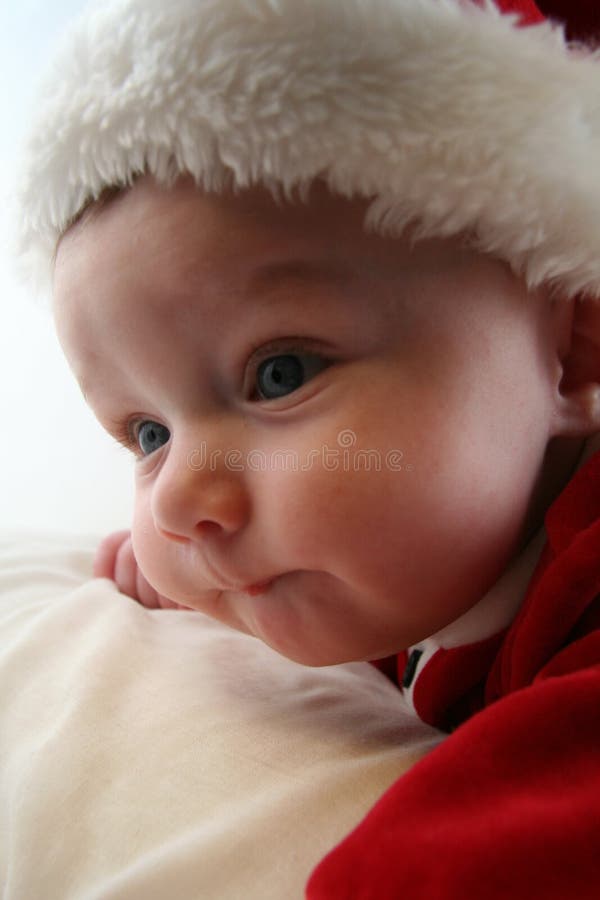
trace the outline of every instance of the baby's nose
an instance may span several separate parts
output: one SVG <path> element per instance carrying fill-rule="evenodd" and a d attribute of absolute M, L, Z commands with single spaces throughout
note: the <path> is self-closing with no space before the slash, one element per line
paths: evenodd
<path fill-rule="evenodd" d="M 243 528 L 249 519 L 250 503 L 243 470 L 238 463 L 234 466 L 227 464 L 227 456 L 216 459 L 214 453 L 211 459 L 188 452 L 174 452 L 173 446 L 152 490 L 152 512 L 156 527 L 172 539 L 182 541 L 199 540 L 209 534 L 231 535 Z"/>

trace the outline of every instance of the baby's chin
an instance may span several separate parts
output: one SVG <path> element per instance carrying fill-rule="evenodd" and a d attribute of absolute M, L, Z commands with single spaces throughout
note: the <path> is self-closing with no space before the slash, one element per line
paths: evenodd
<path fill-rule="evenodd" d="M 186 610 L 199 612 L 240 632 L 258 639 L 282 656 L 308 667 L 323 667 L 352 662 L 366 662 L 391 657 L 427 635 L 414 632 L 414 622 L 403 627 L 396 616 L 393 622 L 383 621 L 377 628 L 373 608 L 377 606 L 377 599 L 357 591 L 338 577 L 322 570 L 294 570 L 276 575 L 268 580 L 248 586 L 244 590 L 199 589 L 190 583 L 159 580 L 163 589 L 156 588 Z"/>
<path fill-rule="evenodd" d="M 322 667 L 351 662 L 370 661 L 399 651 L 397 647 L 390 648 L 389 632 L 382 636 L 373 630 L 365 597 L 364 604 L 357 604 L 357 596 L 343 581 L 324 571 L 295 570 L 280 575 L 251 592 L 223 591 L 215 600 L 210 611 L 205 606 L 203 611 L 236 629 L 257 638 L 281 655 L 297 663 L 311 667 Z"/>

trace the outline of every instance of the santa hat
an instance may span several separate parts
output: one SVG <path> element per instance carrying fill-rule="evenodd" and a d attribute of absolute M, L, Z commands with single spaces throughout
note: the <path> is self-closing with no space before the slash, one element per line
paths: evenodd
<path fill-rule="evenodd" d="M 399 234 L 409 223 L 423 236 L 467 235 L 476 247 L 504 259 L 534 287 L 545 281 L 564 293 L 600 295 L 600 56 L 582 44 L 569 45 L 561 26 L 545 18 L 531 0 L 168 0 L 106 0 L 94 3 L 67 33 L 41 95 L 19 182 L 20 248 L 29 273 L 47 284 L 58 239 L 81 210 L 108 187 L 129 185 L 143 171 L 168 184 L 185 172 L 210 191 L 261 183 L 289 193 L 322 178 L 336 194 L 371 198 L 366 225 L 386 234 Z M 577 38 L 593 30 L 594 0 L 569 0 Z"/>

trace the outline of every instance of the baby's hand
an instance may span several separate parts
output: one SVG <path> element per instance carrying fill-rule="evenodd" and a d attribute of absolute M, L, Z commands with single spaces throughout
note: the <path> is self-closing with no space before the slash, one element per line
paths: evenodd
<path fill-rule="evenodd" d="M 102 540 L 97 550 L 94 562 L 93 571 L 94 577 L 101 578 L 108 578 L 114 581 L 121 592 L 129 596 L 147 608 L 180 609 L 186 608 L 159 594 L 155 590 L 148 582 L 137 565 L 132 546 L 130 531 L 122 530 L 111 534 Z"/>

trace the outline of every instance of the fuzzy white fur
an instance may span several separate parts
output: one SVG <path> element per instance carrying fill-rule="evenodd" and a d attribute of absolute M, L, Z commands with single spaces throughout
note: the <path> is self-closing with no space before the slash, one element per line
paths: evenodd
<path fill-rule="evenodd" d="M 501 15 L 490 1 L 479 7 L 464 0 L 111 0 L 93 5 L 66 37 L 40 99 L 40 114 L 33 126 L 19 188 L 20 245 L 29 273 L 46 285 L 59 235 L 85 202 L 108 185 L 127 184 L 143 170 L 166 182 L 187 171 L 206 188 L 217 189 L 231 176 L 238 187 L 260 182 L 290 191 L 322 176 L 340 194 L 373 197 L 366 224 L 385 233 L 398 234 L 409 222 L 418 224 L 420 234 L 442 236 L 468 231 L 478 246 L 508 261 L 533 286 L 549 281 L 564 292 L 600 295 L 600 57 L 567 47 L 562 32 L 548 23 L 520 29 L 514 16 Z"/>

